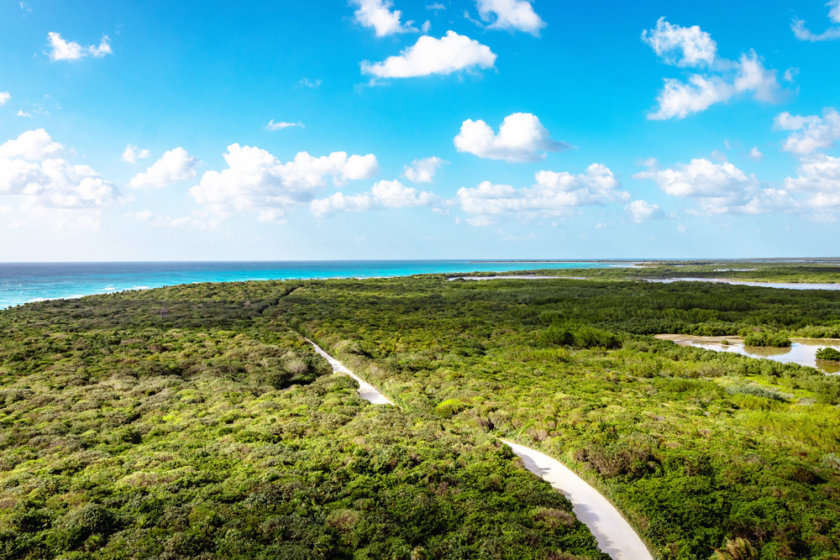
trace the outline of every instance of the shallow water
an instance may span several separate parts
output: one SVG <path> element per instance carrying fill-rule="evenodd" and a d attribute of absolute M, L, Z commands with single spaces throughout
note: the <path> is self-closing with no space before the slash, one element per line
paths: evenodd
<path fill-rule="evenodd" d="M 391 277 L 434 273 L 509 272 L 527 269 L 611 268 L 618 266 L 634 266 L 632 262 L 526 262 L 520 261 L 500 262 L 460 260 L 443 261 L 296 261 L 274 262 L 143 262 L 111 263 L 0 263 L 0 309 L 37 300 L 80 297 L 87 295 L 199 282 L 217 282 L 280 279 L 354 278 Z"/>
<path fill-rule="evenodd" d="M 817 361 L 815 356 L 818 349 L 826 347 L 840 348 L 840 340 L 796 339 L 790 348 L 774 348 L 745 346 L 742 342 L 735 342 L 728 344 L 724 344 L 716 342 L 703 342 L 700 337 L 693 337 L 689 339 L 675 339 L 676 344 L 691 346 L 715 351 L 735 353 L 751 357 L 768 359 L 784 363 L 795 363 L 805 366 L 813 367 L 829 374 L 835 374 L 840 373 L 840 364 L 829 362 Z"/>
<path fill-rule="evenodd" d="M 721 283 L 726 284 L 783 289 L 800 290 L 840 290 L 840 284 L 832 283 L 796 283 L 774 282 L 765 282 L 743 281 L 730 279 L 681 277 L 682 278 L 667 278 L 661 279 L 649 278 L 644 280 L 649 282 L 656 283 L 695 282 Z"/>

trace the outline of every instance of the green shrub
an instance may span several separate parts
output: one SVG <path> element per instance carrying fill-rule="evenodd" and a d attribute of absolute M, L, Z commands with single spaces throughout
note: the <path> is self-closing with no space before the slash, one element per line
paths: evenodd
<path fill-rule="evenodd" d="M 605 348 L 609 349 L 620 348 L 622 343 L 621 337 L 612 332 L 583 325 L 567 324 L 569 325 L 553 325 L 541 331 L 538 336 L 538 344 L 543 347 L 562 346 L 571 346 L 579 348 Z"/>
<path fill-rule="evenodd" d="M 836 348 L 828 347 L 818 349 L 816 355 L 816 359 L 826 361 L 840 362 L 840 352 Z"/>
<path fill-rule="evenodd" d="M 439 403 L 435 408 L 435 413 L 440 416 L 446 418 L 452 417 L 470 406 L 459 399 L 448 399 Z"/>
<path fill-rule="evenodd" d="M 790 347 L 792 343 L 789 338 L 782 334 L 778 333 L 769 333 L 765 331 L 760 332 L 754 332 L 745 337 L 744 343 L 746 346 L 765 347 L 776 347 L 781 348 L 786 347 Z"/>

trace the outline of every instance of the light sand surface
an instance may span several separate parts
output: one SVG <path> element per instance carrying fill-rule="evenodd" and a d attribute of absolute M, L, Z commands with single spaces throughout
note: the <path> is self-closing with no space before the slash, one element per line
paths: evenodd
<path fill-rule="evenodd" d="M 578 519 L 587 526 L 595 537 L 601 550 L 611 556 L 612 560 L 654 560 L 637 534 L 611 503 L 592 487 L 557 460 L 535 450 L 507 441 L 501 440 L 507 445 L 522 459 L 527 469 L 548 482 L 557 490 L 562 492 L 573 504 L 573 510 Z M 391 401 L 372 386 L 354 374 L 311 340 L 305 339 L 312 345 L 316 352 L 329 362 L 334 372 L 348 375 L 359 383 L 358 393 L 363 398 L 373 404 L 395 405 Z"/>
<path fill-rule="evenodd" d="M 541 477 L 566 496 L 573 505 L 573 510 L 577 518 L 588 527 L 597 540 L 600 549 L 614 560 L 654 560 L 652 556 L 638 535 L 611 502 L 560 462 L 547 455 L 529 448 L 506 440 L 501 440 L 506 444 L 521 458 L 529 471 Z"/>
<path fill-rule="evenodd" d="M 495 275 L 493 276 L 468 276 L 452 277 L 448 278 L 449 281 L 464 280 L 470 281 L 493 280 L 508 280 L 513 279 L 536 280 L 566 279 L 581 280 L 589 279 L 587 277 L 555 276 L 533 275 Z"/>
<path fill-rule="evenodd" d="M 360 397 L 373 404 L 378 404 L 393 405 L 395 404 L 377 390 L 371 385 L 353 373 L 337 360 L 328 354 L 320 347 L 311 340 L 306 339 L 314 348 L 316 352 L 327 360 L 335 373 L 341 373 L 347 375 L 356 381 L 359 385 L 358 393 Z"/>

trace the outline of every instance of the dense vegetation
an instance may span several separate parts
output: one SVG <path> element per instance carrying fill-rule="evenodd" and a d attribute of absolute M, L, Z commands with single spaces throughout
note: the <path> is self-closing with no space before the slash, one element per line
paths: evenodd
<path fill-rule="evenodd" d="M 445 558 L 603 558 L 587 529 L 576 520 L 566 499 L 523 469 L 508 449 L 482 433 L 453 430 L 436 415 L 407 415 L 395 408 L 371 406 L 359 399 L 350 378 L 331 375 L 325 362 L 277 316 L 278 301 L 296 286 L 285 284 L 206 285 L 26 306 L 0 313 L 0 558 L 178 559 Z"/>
<path fill-rule="evenodd" d="M 541 449 L 563 460 L 600 488 L 617 503 L 662 558 L 708 558 L 716 548 L 724 558 L 840 558 L 840 379 L 809 368 L 674 345 L 645 335 L 662 332 L 732 335 L 759 330 L 784 334 L 836 334 L 840 325 L 840 293 L 784 291 L 714 284 L 651 284 L 622 281 L 542 281 L 446 282 L 433 278 L 350 281 L 312 284 L 287 297 L 280 306 L 284 315 L 298 317 L 294 324 L 333 350 L 408 411 L 437 411 L 459 428 L 508 437 Z"/>
<path fill-rule="evenodd" d="M 817 351 L 816 355 L 816 359 L 825 361 L 840 362 L 840 352 L 835 348 L 827 347 L 825 348 L 821 348 Z"/>
<path fill-rule="evenodd" d="M 779 333 L 770 333 L 761 331 L 763 332 L 750 332 L 744 339 L 744 344 L 747 346 L 760 347 L 767 347 L 786 348 L 791 346 L 791 340 L 783 334 Z"/>
<path fill-rule="evenodd" d="M 625 279 L 627 271 L 584 272 L 593 280 L 451 282 L 440 276 L 391 279 L 194 285 L 23 306 L 0 313 L 0 558 L 602 558 L 588 532 L 572 517 L 567 500 L 524 471 L 497 436 L 542 449 L 568 464 L 617 503 L 660 558 L 840 558 L 840 379 L 803 367 L 680 346 L 648 336 L 659 333 L 833 337 L 840 335 L 840 292 L 775 290 L 715 284 L 652 284 Z M 310 336 L 386 393 L 400 408 L 370 406 L 359 400 L 349 379 L 331 375 L 301 337 Z M 774 264 L 775 275 L 829 281 L 809 268 L 806 277 Z"/>

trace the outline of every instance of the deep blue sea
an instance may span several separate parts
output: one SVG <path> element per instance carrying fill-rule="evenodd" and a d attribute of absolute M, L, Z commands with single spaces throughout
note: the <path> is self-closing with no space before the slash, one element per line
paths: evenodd
<path fill-rule="evenodd" d="M 442 261 L 298 261 L 276 262 L 144 262 L 120 263 L 0 263 L 0 308 L 46 299 L 73 298 L 89 295 L 139 289 L 145 289 L 185 283 L 283 279 L 392 277 L 431 273 L 506 272 L 531 269 L 605 268 L 619 266 L 631 266 L 633 263 L 598 262 L 501 262 L 457 260 Z"/>

